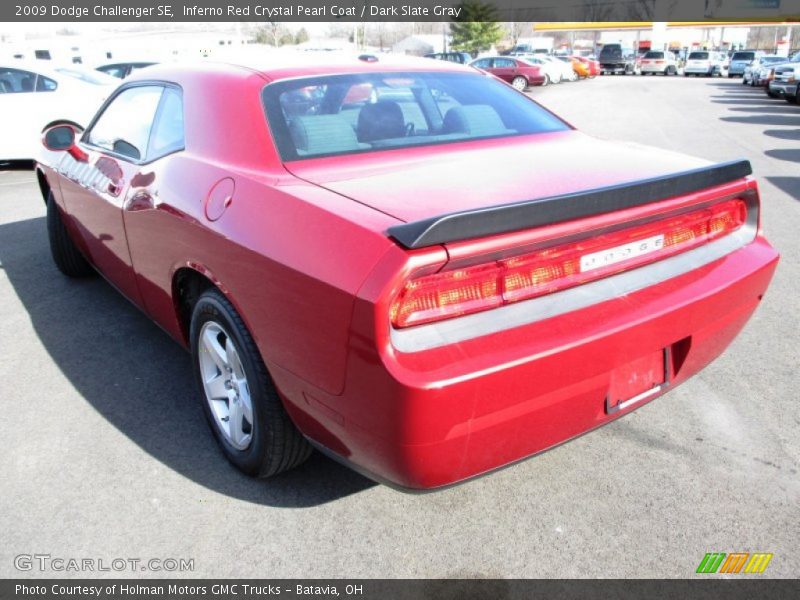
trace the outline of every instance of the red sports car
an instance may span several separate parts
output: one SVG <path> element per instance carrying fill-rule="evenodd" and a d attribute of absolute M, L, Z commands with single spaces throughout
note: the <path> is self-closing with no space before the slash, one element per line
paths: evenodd
<path fill-rule="evenodd" d="M 45 132 L 46 155 L 37 167 L 55 265 L 68 276 L 102 275 L 191 352 L 201 406 L 226 457 L 247 474 L 270 476 L 302 463 L 314 447 L 372 477 L 406 489 L 430 489 L 458 482 L 536 454 L 627 414 L 690 377 L 722 353 L 760 303 L 779 258 L 759 229 L 759 193 L 746 160 L 717 164 L 670 152 L 595 139 L 583 134 L 513 88 L 466 67 L 440 61 L 362 57 L 254 68 L 206 64 L 195 67 L 155 66 L 135 74 L 115 91 L 83 133 L 63 124 Z M 571 167 L 576 161 L 584 166 L 578 178 Z"/>
<path fill-rule="evenodd" d="M 509 83 L 518 90 L 523 91 L 531 86 L 537 86 L 545 84 L 546 78 L 538 65 L 534 65 L 522 59 L 511 57 L 484 57 L 470 63 L 471 66 L 491 74 L 504 81 Z"/>

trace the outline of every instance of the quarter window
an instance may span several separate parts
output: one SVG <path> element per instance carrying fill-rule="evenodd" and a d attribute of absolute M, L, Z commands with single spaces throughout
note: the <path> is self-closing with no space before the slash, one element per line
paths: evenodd
<path fill-rule="evenodd" d="M 41 75 L 39 75 L 37 79 L 36 86 L 36 92 L 48 92 L 55 91 L 58 86 L 57 82 L 51 79 Z"/>
<path fill-rule="evenodd" d="M 184 148 L 184 118 L 182 98 L 181 94 L 176 88 L 165 88 L 162 98 L 160 108 L 154 124 L 150 139 L 150 147 L 147 155 L 149 160 L 159 157 Z"/>
<path fill-rule="evenodd" d="M 145 158 L 152 127 L 163 89 L 158 86 L 142 86 L 127 89 L 118 94 L 106 108 L 92 128 L 88 131 L 85 139 L 90 144 L 107 151 L 138 161 Z"/>

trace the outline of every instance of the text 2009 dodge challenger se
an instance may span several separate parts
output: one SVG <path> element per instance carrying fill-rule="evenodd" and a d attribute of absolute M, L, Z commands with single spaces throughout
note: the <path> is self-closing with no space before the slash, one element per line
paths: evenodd
<path fill-rule="evenodd" d="M 759 304 L 779 257 L 759 231 L 759 194 L 747 161 L 715 164 L 671 152 L 598 140 L 579 132 L 513 88 L 469 68 L 438 62 L 360 58 L 253 69 L 235 66 L 154 67 L 130 78 L 111 96 L 82 134 L 62 125 L 45 132 L 46 156 L 37 167 L 55 263 L 68 276 L 99 272 L 178 341 L 190 348 L 203 410 L 227 458 L 247 474 L 269 476 L 302 463 L 313 446 L 379 480 L 407 489 L 430 489 L 457 482 L 535 454 L 622 416 L 698 372 L 724 350 Z M 579 175 L 568 166 L 576 161 L 585 167 Z"/>

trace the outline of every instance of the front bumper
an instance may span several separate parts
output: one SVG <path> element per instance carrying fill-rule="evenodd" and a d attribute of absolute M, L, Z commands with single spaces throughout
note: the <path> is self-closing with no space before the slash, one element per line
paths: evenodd
<path fill-rule="evenodd" d="M 775 80 L 769 81 L 769 90 L 781 96 L 794 96 L 796 93 L 798 82 L 791 82 Z"/>

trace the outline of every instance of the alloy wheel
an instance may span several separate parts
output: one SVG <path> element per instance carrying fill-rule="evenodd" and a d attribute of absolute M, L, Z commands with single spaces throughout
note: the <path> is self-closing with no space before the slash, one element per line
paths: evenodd
<path fill-rule="evenodd" d="M 226 441 L 237 450 L 244 450 L 250 445 L 253 435 L 254 423 L 252 399 L 248 383 L 237 348 L 228 332 L 216 322 L 208 321 L 202 327 L 199 338 L 199 364 L 205 396 L 216 424 Z"/>

